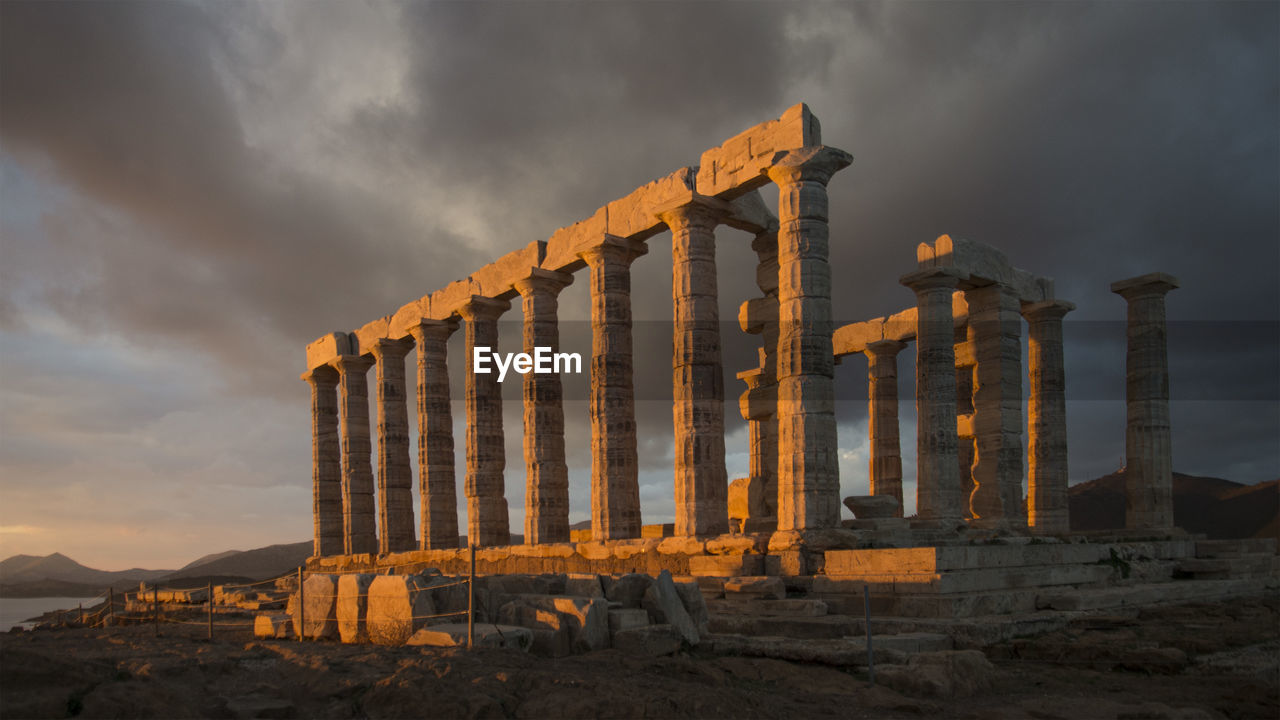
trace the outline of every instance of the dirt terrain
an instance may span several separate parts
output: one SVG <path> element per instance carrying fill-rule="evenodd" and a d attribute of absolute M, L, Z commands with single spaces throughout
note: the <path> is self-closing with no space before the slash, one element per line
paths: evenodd
<path fill-rule="evenodd" d="M 1186 605 L 1078 618 L 1068 630 L 992 646 L 959 678 L 941 689 L 913 666 L 904 672 L 882 667 L 881 684 L 869 687 L 865 672 L 761 658 L 717 656 L 701 648 L 673 657 L 635 657 L 613 650 L 554 660 L 503 650 L 461 651 L 254 640 L 247 629 L 221 629 L 210 643 L 199 625 L 162 625 L 159 638 L 149 626 L 16 632 L 0 636 L 0 717 L 50 717 L 371 718 L 394 717 L 786 717 L 899 718 L 929 716 L 988 718 L 1280 718 L 1280 598 L 1254 598 L 1230 602 Z"/>

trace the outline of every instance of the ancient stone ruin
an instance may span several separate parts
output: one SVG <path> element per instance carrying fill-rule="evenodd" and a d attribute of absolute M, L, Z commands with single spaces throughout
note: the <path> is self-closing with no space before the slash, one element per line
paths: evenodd
<path fill-rule="evenodd" d="M 315 550 L 308 567 L 315 573 L 463 573 L 469 560 L 461 544 L 446 340 L 461 327 L 469 361 L 475 348 L 496 347 L 498 320 L 518 297 L 523 309 L 523 350 L 559 347 L 557 295 L 584 269 L 590 286 L 591 527 L 588 538 L 571 534 L 561 381 L 557 374 L 522 373 L 525 504 L 524 543 L 511 546 L 505 490 L 509 477 L 503 421 L 498 375 L 465 372 L 466 534 L 482 574 L 560 574 L 541 589 L 558 588 L 585 572 L 596 597 L 632 573 L 689 583 L 730 616 L 740 611 L 728 599 L 759 599 L 754 612 L 814 616 L 863 610 L 864 587 L 880 612 L 903 617 L 962 617 L 1114 601 L 1070 594 L 1114 586 L 1117 562 L 1160 561 L 1154 575 L 1174 576 L 1174 563 L 1203 557 L 1196 540 L 1173 528 L 1164 295 L 1178 283 L 1158 273 L 1115 283 L 1111 288 L 1128 302 L 1127 528 L 1101 538 L 1069 537 L 1063 317 L 1075 306 L 1055 296 L 1053 280 L 1015 267 L 993 247 L 946 236 L 918 247 L 915 268 L 900 278 L 917 303 L 894 315 L 833 328 L 827 184 L 853 158 L 822 143 L 818 120 L 802 104 L 703 153 L 699 163 L 637 188 L 591 215 L 351 332 L 334 332 L 308 344 L 306 380 L 312 389 Z M 675 523 L 666 526 L 642 524 L 632 366 L 631 265 L 647 253 L 646 240 L 668 230 L 672 235 Z M 743 373 L 739 408 L 750 429 L 750 476 L 730 483 L 726 473 L 721 341 L 717 302 L 715 229 L 722 224 L 752 233 L 760 296 L 741 305 L 740 328 L 761 338 L 759 367 Z M 844 499 L 856 518 L 841 521 L 834 364 L 856 352 L 869 358 L 871 496 Z M 916 355 L 917 515 L 904 519 L 896 356 L 914 342 Z M 419 504 L 415 526 L 404 358 L 416 348 Z M 503 596 L 503 622 L 550 612 L 535 600 Z M 375 476 L 368 399 L 368 371 L 375 371 L 377 448 Z M 759 193 L 771 184 L 779 192 L 777 218 Z M 1029 368 L 1022 369 L 1023 322 L 1029 339 Z M 1027 498 L 1022 498 L 1024 453 L 1029 466 Z M 1031 388 L 1025 411 L 1022 396 L 1024 371 Z"/>

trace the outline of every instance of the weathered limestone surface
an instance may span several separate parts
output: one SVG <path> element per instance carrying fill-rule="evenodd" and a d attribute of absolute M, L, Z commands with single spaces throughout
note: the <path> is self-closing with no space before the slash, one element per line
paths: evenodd
<path fill-rule="evenodd" d="M 458 528 L 453 430 L 447 359 L 447 341 L 458 325 L 452 321 L 422 320 L 410 329 L 417 346 L 417 404 L 419 435 L 418 453 L 420 502 L 421 550 L 432 550 L 458 547 Z"/>
<path fill-rule="evenodd" d="M 339 379 L 337 371 L 327 366 L 320 366 L 306 372 L 301 376 L 312 388 L 313 484 L 314 555 L 320 557 L 344 553 L 342 459 L 339 437 L 338 405 L 336 391 Z"/>
<path fill-rule="evenodd" d="M 723 405 L 724 397 L 721 358 L 715 255 L 715 226 L 732 211 L 726 202 L 693 194 L 656 213 L 672 232 L 673 296 L 673 383 L 675 527 L 676 535 L 716 535 L 728 531 Z"/>
<path fill-rule="evenodd" d="M 409 433 L 405 379 L 404 358 L 413 345 L 407 341 L 382 339 L 373 343 L 371 351 L 375 358 L 377 383 L 378 473 L 379 512 L 380 520 L 379 551 L 383 553 L 410 550 L 416 546 L 413 523 L 414 519 L 412 503 L 412 475 L 409 450 Z"/>
<path fill-rule="evenodd" d="M 778 486 L 779 492 L 778 529 L 782 532 L 839 525 L 839 474 L 833 386 L 834 363 L 832 349 L 831 271 L 828 259 L 829 242 L 827 184 L 833 174 L 851 163 L 852 157 L 842 150 L 815 145 L 775 156 L 766 174 L 779 186 L 778 277 L 779 329 L 777 357 Z"/>
<path fill-rule="evenodd" d="M 952 521 L 962 517 L 957 451 L 955 362 L 953 344 L 954 326 L 951 316 L 951 295 L 961 278 L 955 273 L 941 268 L 913 272 L 900 280 L 917 294 L 918 303 L 917 372 L 917 507 L 919 519 L 933 521 Z"/>
<path fill-rule="evenodd" d="M 974 488 L 969 500 L 972 517 L 981 523 L 1021 524 L 1022 504 L 1021 482 L 1023 461 L 1021 436 L 1022 428 L 1021 318 L 1018 296 L 1008 288 L 997 284 L 970 289 L 966 293 L 970 311 L 968 331 L 975 358 L 973 401 L 973 431 L 976 454 L 973 465 Z"/>
<path fill-rule="evenodd" d="M 501 385 L 495 372 L 480 374 L 468 371 L 465 375 L 467 421 L 466 452 L 467 468 L 465 486 L 468 515 L 468 541 L 479 546 L 496 546 L 510 544 L 508 508 L 504 490 L 505 451 L 503 427 Z M 488 347 L 496 353 L 498 346 L 498 317 L 511 307 L 509 302 L 474 295 L 469 302 L 460 307 L 458 311 L 466 324 L 466 351 L 469 364 L 476 347 Z"/>
<path fill-rule="evenodd" d="M 887 495 L 897 500 L 898 505 L 897 518 L 902 516 L 903 497 L 898 402 L 897 354 L 906 347 L 905 343 L 893 340 L 882 340 L 868 344 L 866 351 L 869 369 L 869 423 L 870 445 L 869 474 L 871 495 Z"/>
<path fill-rule="evenodd" d="M 1165 529 L 1174 527 L 1172 495 L 1172 465 L 1165 295 L 1179 286 L 1175 277 L 1162 273 L 1151 273 L 1111 284 L 1111 290 L 1124 298 L 1128 304 L 1126 372 L 1126 527 L 1134 529 Z"/>
<path fill-rule="evenodd" d="M 311 370 L 332 364 L 339 356 L 352 354 L 352 347 L 351 334 L 344 332 L 336 332 L 325 335 L 310 343 L 306 347 L 307 369 Z"/>
<path fill-rule="evenodd" d="M 524 541 L 529 544 L 569 541 L 569 522 L 568 470 L 565 459 L 563 393 L 559 374 L 531 373 L 523 375 L 524 455 L 526 474 Z M 553 353 L 559 351 L 558 312 L 558 293 L 571 282 L 573 276 L 535 268 L 514 286 L 522 298 L 523 318 L 523 351 L 532 355 L 535 347 L 550 347 Z"/>
<path fill-rule="evenodd" d="M 650 615 L 657 614 L 660 623 L 670 624 L 689 645 L 697 645 L 700 639 L 697 626 L 683 603 L 669 572 L 663 570 L 645 592 L 645 600 L 650 606 Z"/>
<path fill-rule="evenodd" d="M 287 614 L 276 614 L 260 614 L 255 617 L 254 628 L 254 634 L 255 638 L 272 639 L 285 639 L 289 637 L 289 630 L 291 626 L 290 619 Z"/>
<path fill-rule="evenodd" d="M 1028 465 L 1029 469 L 1027 515 L 1028 524 L 1035 532 L 1043 534 L 1066 534 L 1069 530 L 1068 474 L 1064 356 L 1062 318 L 1076 306 L 1069 302 L 1052 300 L 1023 306 L 1022 313 L 1028 324 L 1029 371 L 1030 393 L 1028 404 Z"/>
<path fill-rule="evenodd" d="M 369 588 L 376 576 L 371 574 L 344 574 L 338 577 L 336 592 L 336 621 L 339 638 L 344 643 L 360 643 L 369 640 L 366 625 Z"/>
<path fill-rule="evenodd" d="M 303 581 L 302 604 L 302 614 L 300 618 L 296 602 L 292 613 L 295 635 L 307 639 L 332 639 L 337 637 L 336 608 L 336 594 L 337 576 L 326 574 L 311 574 Z"/>
<path fill-rule="evenodd" d="M 340 375 L 340 401 L 339 406 L 342 429 L 342 471 L 344 546 L 345 554 L 372 553 L 378 550 L 374 511 L 374 480 L 370 462 L 371 454 L 368 401 L 367 372 L 373 361 L 363 356 L 346 355 L 338 358 L 335 363 Z"/>
<path fill-rule="evenodd" d="M 368 586 L 367 594 L 366 627 L 368 638 L 373 643 L 385 645 L 402 645 L 436 613 L 431 593 L 427 591 L 428 582 L 419 576 L 383 575 L 375 578 Z"/>
<path fill-rule="evenodd" d="M 599 244 L 580 253 L 590 270 L 592 337 L 590 418 L 592 431 L 592 474 L 591 491 L 593 540 L 639 538 L 641 529 L 632 355 L 632 318 L 630 296 L 630 263 L 647 251 L 642 246 L 614 236 L 606 236 Z"/>

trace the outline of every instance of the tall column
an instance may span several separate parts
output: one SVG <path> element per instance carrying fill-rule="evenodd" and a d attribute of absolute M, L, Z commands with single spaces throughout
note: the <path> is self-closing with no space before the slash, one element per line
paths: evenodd
<path fill-rule="evenodd" d="M 417 345 L 417 402 L 419 437 L 418 460 L 419 464 L 420 524 L 421 549 L 428 550 L 458 547 L 458 527 L 453 429 L 447 361 L 447 341 L 457 327 L 456 320 L 442 321 L 424 320 L 410 329 Z"/>
<path fill-rule="evenodd" d="M 630 295 L 630 266 L 632 261 L 647 251 L 644 246 L 615 236 L 606 236 L 601 244 L 579 254 L 590 267 L 592 343 L 590 417 L 592 437 L 592 474 L 591 479 L 592 537 L 596 540 L 640 537 L 641 527 L 632 355 L 632 325 Z"/>
<path fill-rule="evenodd" d="M 1051 300 L 1024 306 L 1021 313 L 1028 323 L 1029 373 L 1030 391 L 1028 406 L 1028 455 L 1029 473 L 1027 510 L 1028 524 L 1034 532 L 1044 534 L 1065 534 L 1069 531 L 1068 469 L 1063 341 L 1063 317 L 1076 307 L 1070 302 Z"/>
<path fill-rule="evenodd" d="M 1174 527 L 1172 495 L 1172 465 L 1165 295 L 1180 286 L 1175 278 L 1163 273 L 1152 273 L 1111 284 L 1111 290 L 1124 298 L 1128 304 L 1126 372 L 1126 527 L 1134 529 L 1168 529 Z"/>
<path fill-rule="evenodd" d="M 832 346 L 832 323 L 827 184 L 833 174 L 853 161 L 847 152 L 820 145 L 779 154 L 766 172 L 779 187 L 778 277 L 779 331 L 777 356 L 779 532 L 839 526 L 840 514 L 838 448 L 834 407 L 834 362 Z"/>
<path fill-rule="evenodd" d="M 758 327 L 762 342 L 760 353 L 760 386 L 773 394 L 775 398 L 771 411 L 766 415 L 754 421 L 761 446 L 761 464 L 760 471 L 764 480 L 763 492 L 766 517 L 778 517 L 778 485 L 777 481 L 778 463 L 778 422 L 776 404 L 778 329 L 778 230 L 776 225 L 756 235 L 752 242 L 752 249 L 757 253 L 757 285 L 764 294 L 764 312 Z"/>
<path fill-rule="evenodd" d="M 523 375 L 523 410 L 524 432 L 523 451 L 526 469 L 524 540 L 526 544 L 569 542 L 569 497 L 567 464 L 565 460 L 563 396 L 559 373 L 542 374 L 531 372 Z M 521 296 L 523 312 L 523 350 L 532 356 L 538 347 L 550 348 L 553 353 L 559 351 L 558 312 L 558 293 L 573 281 L 573 275 L 534 268 L 530 276 L 514 283 Z"/>
<path fill-rule="evenodd" d="M 406 340 L 381 339 L 373 343 L 371 350 L 376 362 L 377 396 L 378 470 L 379 549 L 381 553 L 409 551 L 415 548 L 412 500 L 412 475 L 409 450 L 409 432 L 405 383 L 404 358 L 413 345 Z"/>
<path fill-rule="evenodd" d="M 344 554 L 376 553 L 378 549 L 374 511 L 374 483 L 371 465 L 371 450 L 368 403 L 367 372 L 374 362 L 366 356 L 344 355 L 333 361 L 340 375 L 340 398 L 339 407 L 342 430 L 342 477 Z"/>
<path fill-rule="evenodd" d="M 691 200 L 657 214 L 672 232 L 673 300 L 673 381 L 675 536 L 714 535 L 728 533 L 727 501 L 728 483 L 725 461 L 723 372 L 721 362 L 714 228 L 730 209 L 726 202 L 695 195 Z"/>
<path fill-rule="evenodd" d="M 997 284 L 966 290 L 965 296 L 969 309 L 969 333 L 975 358 L 973 401 L 973 430 L 976 454 L 973 466 L 974 488 L 970 497 L 970 507 L 973 518 L 979 524 L 1023 524 L 1022 503 L 1023 452 L 1022 443 L 1022 418 L 1021 319 L 1019 298 L 1011 288 Z"/>
<path fill-rule="evenodd" d="M 957 450 L 958 440 L 953 318 L 951 295 L 961 279 L 955 273 L 943 268 L 930 268 L 905 275 L 900 282 L 916 292 L 918 305 L 916 402 L 917 410 L 917 515 L 922 521 L 957 521 L 963 516 Z"/>
<path fill-rule="evenodd" d="M 336 390 L 339 379 L 337 371 L 328 366 L 320 366 L 303 374 L 301 378 L 310 385 L 312 397 L 313 469 L 313 490 L 314 556 L 321 557 L 343 554 L 345 550 L 343 538 L 343 490 L 339 436 L 338 404 Z"/>
<path fill-rule="evenodd" d="M 473 297 L 457 311 L 465 322 L 467 368 L 465 386 L 467 419 L 465 488 L 468 512 L 468 542 L 481 547 L 509 545 L 510 541 L 508 508 L 504 486 L 505 456 L 501 388 L 496 371 L 491 366 L 489 374 L 476 374 L 472 365 L 476 347 L 488 347 L 492 353 L 498 350 L 498 317 L 511 307 L 509 302 L 478 296 Z"/>
<path fill-rule="evenodd" d="M 865 351 L 869 366 L 869 415 L 870 459 L 869 463 L 870 491 L 871 495 L 887 495 L 895 498 L 899 504 L 896 516 L 903 517 L 902 471 L 899 426 L 897 355 L 907 345 L 894 339 L 868 343 Z"/>

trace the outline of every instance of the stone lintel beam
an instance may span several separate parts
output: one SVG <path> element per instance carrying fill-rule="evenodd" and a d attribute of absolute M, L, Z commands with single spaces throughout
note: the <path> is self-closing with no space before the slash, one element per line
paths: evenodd
<path fill-rule="evenodd" d="M 776 233 L 778 225 L 778 219 L 768 208 L 758 190 L 753 190 L 733 200 L 731 204 L 731 213 L 723 219 L 723 224 L 756 235 L 764 233 Z"/>
<path fill-rule="evenodd" d="M 1126 403 L 1126 527 L 1134 529 L 1168 529 L 1174 526 L 1172 495 L 1172 463 L 1165 295 L 1180 286 L 1173 276 L 1163 273 L 1152 273 L 1112 283 L 1111 290 L 1127 300 Z"/>
<path fill-rule="evenodd" d="M 312 393 L 313 477 L 313 491 L 314 557 L 324 557 L 344 554 L 342 477 L 338 406 L 336 391 L 340 374 L 333 368 L 323 364 L 302 374 L 301 379 L 309 383 Z"/>
<path fill-rule="evenodd" d="M 950 268 L 931 268 L 904 275 L 899 281 L 916 293 L 918 314 L 916 402 L 917 406 L 917 496 L 918 516 L 921 520 L 948 522 L 959 520 L 963 515 L 958 459 L 957 410 L 954 350 L 954 322 L 951 316 L 951 297 L 955 289 L 968 275 Z"/>
<path fill-rule="evenodd" d="M 870 494 L 893 496 L 898 502 L 897 516 L 902 517 L 903 500 L 898 397 L 897 355 L 908 345 L 898 340 L 880 340 L 868 344 L 864 352 L 868 358 L 870 455 L 869 462 Z"/>
<path fill-rule="evenodd" d="M 374 362 L 366 356 L 341 355 L 333 363 L 340 376 L 339 412 L 341 421 L 341 433 L 344 554 L 374 553 L 378 552 L 374 506 L 374 482 L 371 464 L 371 449 L 368 398 L 367 372 Z"/>
<path fill-rule="evenodd" d="M 476 347 L 488 347 L 496 353 L 498 344 L 498 318 L 511 307 L 509 302 L 481 296 L 474 296 L 457 310 L 464 322 L 466 338 L 466 405 L 467 417 L 465 490 L 468 512 L 468 542 L 480 547 L 509 545 L 510 539 L 508 508 L 504 486 L 505 455 L 501 387 L 496 373 L 476 374 L 471 365 Z"/>
<path fill-rule="evenodd" d="M 526 472 L 524 539 L 526 544 L 569 542 L 569 490 L 564 438 L 564 417 L 562 405 L 562 384 L 559 374 L 527 373 L 522 379 L 524 437 L 523 450 Z M 523 319 L 523 351 L 532 355 L 537 347 L 550 347 L 553 353 L 559 351 L 558 312 L 558 294 L 573 281 L 573 275 L 534 268 L 526 278 L 516 281 L 515 287 L 522 297 Z"/>
<path fill-rule="evenodd" d="M 351 335 L 346 332 L 333 332 L 325 335 L 313 341 L 306 346 L 307 369 L 310 370 L 331 365 L 339 356 L 352 354 L 352 342 Z"/>
<path fill-rule="evenodd" d="M 778 276 L 779 319 L 776 363 L 778 383 L 778 532 L 783 533 L 838 526 L 840 518 L 838 448 L 834 410 L 831 289 L 827 183 L 834 173 L 850 165 L 853 157 L 842 150 L 822 145 L 776 153 L 765 173 L 779 187 Z"/>
<path fill-rule="evenodd" d="M 1028 524 L 1034 533 L 1059 535 L 1069 533 L 1068 461 L 1063 340 L 1062 322 L 1066 314 L 1076 307 L 1071 303 L 1058 300 L 1022 305 L 1022 314 L 1028 325 L 1028 348 L 1030 393 L 1027 408 L 1029 478 L 1027 508 Z"/>
<path fill-rule="evenodd" d="M 592 474 L 591 479 L 592 537 L 598 540 L 640 537 L 641 521 L 638 482 L 638 465 L 632 355 L 631 262 L 648 251 L 643 244 L 607 234 L 596 245 L 581 251 L 580 256 L 590 269 L 592 340 L 590 414 L 592 441 Z"/>
<path fill-rule="evenodd" d="M 418 452 L 420 508 L 420 546 L 423 551 L 458 547 L 458 527 L 453 426 L 447 358 L 447 342 L 458 327 L 458 321 L 451 320 L 423 320 L 411 327 L 410 331 L 417 345 L 417 407 L 419 434 Z"/>
<path fill-rule="evenodd" d="M 412 503 L 412 471 L 410 463 L 408 414 L 404 359 L 413 346 L 412 341 L 382 338 L 373 342 L 370 349 L 376 361 L 377 393 L 378 469 L 378 506 L 380 518 L 379 549 L 381 553 L 415 550 L 414 519 Z"/>
<path fill-rule="evenodd" d="M 690 192 L 657 209 L 655 213 L 672 232 L 673 304 L 673 383 L 675 530 L 677 536 L 719 535 L 728 532 L 727 499 L 728 478 L 725 465 L 723 408 L 724 404 L 715 250 L 715 227 L 733 211 L 730 203 Z"/>
<path fill-rule="evenodd" d="M 798 104 L 786 110 L 778 119 L 759 124 L 702 153 L 697 170 L 696 189 L 703 194 L 731 200 L 765 185 L 769 180 L 768 169 L 779 152 L 795 148 L 820 146 L 822 142 L 819 122 L 806 105 Z"/>

